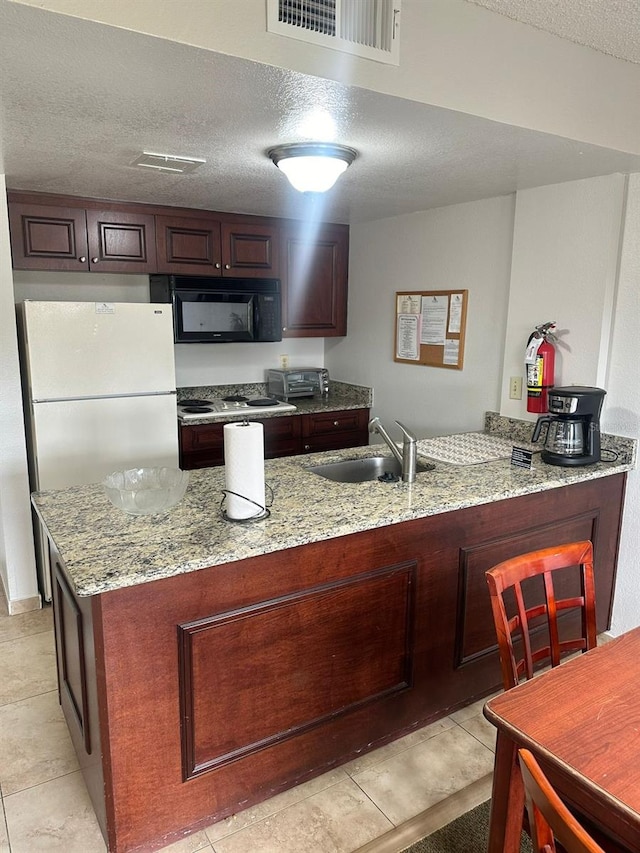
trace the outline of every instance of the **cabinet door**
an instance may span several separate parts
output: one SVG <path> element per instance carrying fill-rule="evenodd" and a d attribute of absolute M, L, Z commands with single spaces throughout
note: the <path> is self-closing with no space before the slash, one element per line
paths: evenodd
<path fill-rule="evenodd" d="M 42 205 L 14 203 L 9 205 L 11 243 L 14 269 L 89 270 L 85 211 L 81 208 L 70 208 Z"/>
<path fill-rule="evenodd" d="M 303 452 L 313 452 L 361 446 L 368 444 L 368 431 L 369 409 L 354 409 L 322 413 L 302 415 Z"/>
<path fill-rule="evenodd" d="M 143 273 L 157 272 L 154 215 L 148 214 L 87 210 L 87 224 L 90 266 L 92 271 Z"/>
<path fill-rule="evenodd" d="M 340 336 L 347 335 L 348 226 L 324 225 L 315 230 L 291 225 L 285 228 L 283 244 L 283 336 L 288 337 Z"/>
<path fill-rule="evenodd" d="M 182 425 L 180 429 L 180 467 L 184 470 L 217 466 L 223 464 L 224 458 L 224 452 L 223 423 L 202 424 Z"/>
<path fill-rule="evenodd" d="M 277 226 L 254 223 L 223 223 L 221 229 L 223 261 L 223 275 L 242 277 L 269 278 L 278 278 L 280 273 L 279 254 L 279 235 Z"/>
<path fill-rule="evenodd" d="M 269 459 L 274 458 L 299 454 L 301 450 L 302 417 L 297 415 L 268 418 L 261 421 L 263 423 L 265 447 L 265 458 Z"/>
<path fill-rule="evenodd" d="M 221 266 L 220 220 L 211 218 L 199 218 L 164 216 L 156 216 L 156 231 L 158 272 L 162 273 L 181 274 L 200 274 L 214 276 L 221 276 Z"/>

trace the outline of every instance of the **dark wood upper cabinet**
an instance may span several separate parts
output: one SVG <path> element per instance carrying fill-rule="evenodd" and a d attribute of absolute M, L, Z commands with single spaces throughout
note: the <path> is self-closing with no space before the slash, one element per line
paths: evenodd
<path fill-rule="evenodd" d="M 277 225 L 263 223 L 247 217 L 246 221 L 226 221 L 222 216 L 197 218 L 164 215 L 156 217 L 158 256 L 158 270 L 162 273 L 241 277 L 279 278 L 279 230 Z"/>
<path fill-rule="evenodd" d="M 279 254 L 279 227 L 272 225 L 267 225 L 251 222 L 223 222 L 221 228 L 223 259 L 223 275 L 247 277 L 279 278 L 280 273 Z"/>
<path fill-rule="evenodd" d="M 87 210 L 81 207 L 64 207 L 25 203 L 9 203 L 13 265 L 14 269 L 31 269 L 147 273 L 156 271 L 155 224 L 153 215 L 134 212 Z"/>
<path fill-rule="evenodd" d="M 344 336 L 347 332 L 347 298 L 349 231 L 348 225 L 313 223 L 283 219 L 119 202 L 40 193 L 9 191 L 8 195 L 13 265 L 14 269 L 86 271 L 124 273 L 162 273 L 182 275 L 224 276 L 239 278 L 276 278 L 282 281 L 283 337 L 319 337 Z"/>
<path fill-rule="evenodd" d="M 156 232 L 158 269 L 159 273 L 207 275 L 221 276 L 222 257 L 219 220 L 212 218 L 197 218 L 163 215 L 156 217 Z"/>
<path fill-rule="evenodd" d="M 321 225 L 316 228 L 309 228 L 307 224 L 289 223 L 283 229 L 282 251 L 283 261 L 283 335 L 287 337 L 344 336 L 347 332 L 347 287 L 349 242 L 347 225 Z"/>
<path fill-rule="evenodd" d="M 142 213 L 87 210 L 87 223 L 90 269 L 95 271 L 152 273 L 157 271 L 154 216 Z"/>
<path fill-rule="evenodd" d="M 85 210 L 77 208 L 55 207 L 46 205 L 15 203 L 9 205 L 10 229 L 13 263 L 14 269 L 89 270 L 89 261 Z"/>

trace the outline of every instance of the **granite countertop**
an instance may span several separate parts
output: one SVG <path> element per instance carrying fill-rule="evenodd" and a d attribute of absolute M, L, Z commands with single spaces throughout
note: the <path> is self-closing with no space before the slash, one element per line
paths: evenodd
<path fill-rule="evenodd" d="M 631 470 L 635 463 L 635 441 L 610 437 L 609 447 L 617 446 L 618 460 L 570 469 L 543 464 L 536 453 L 533 469 L 517 468 L 504 458 L 482 464 L 456 465 L 437 462 L 434 470 L 418 474 L 414 484 L 373 482 L 343 483 L 330 481 L 307 470 L 310 466 L 348 459 L 391 454 L 384 444 L 265 461 L 265 480 L 274 492 L 269 519 L 242 524 L 225 521 L 221 509 L 225 476 L 224 467 L 191 471 L 186 497 L 165 516 L 131 517 L 112 506 L 99 484 L 34 494 L 33 504 L 57 547 L 78 596 L 88 596 L 348 534 L 564 486 Z M 504 418 L 486 419 L 496 436 L 503 427 L 516 442 L 519 431 Z M 531 435 L 529 423 L 521 435 Z"/>
<path fill-rule="evenodd" d="M 293 411 L 261 412 L 254 417 L 258 419 L 277 417 L 284 417 L 303 414 L 329 412 L 352 409 L 372 408 L 373 400 L 373 392 L 371 388 L 331 379 L 329 396 L 325 397 L 296 398 L 288 401 L 297 408 Z M 218 386 L 202 386 L 179 388 L 177 394 L 178 401 L 185 399 L 209 399 L 235 395 L 242 395 L 248 397 L 262 397 L 267 395 L 266 385 L 262 383 L 243 384 Z M 180 427 L 185 427 L 223 421 L 226 422 L 242 420 L 247 417 L 246 412 L 234 415 L 227 412 L 213 415 L 206 418 L 198 418 L 197 422 L 193 421 L 180 422 Z"/>

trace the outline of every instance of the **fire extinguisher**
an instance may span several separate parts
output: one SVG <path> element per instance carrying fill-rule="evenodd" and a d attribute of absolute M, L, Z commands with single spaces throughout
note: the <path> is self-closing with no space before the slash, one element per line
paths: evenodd
<path fill-rule="evenodd" d="M 548 409 L 548 391 L 554 384 L 555 349 L 552 343 L 558 339 L 550 331 L 556 327 L 555 322 L 548 322 L 536 327 L 530 336 L 528 341 L 525 359 L 527 387 L 527 411 L 534 413 L 546 413 Z"/>

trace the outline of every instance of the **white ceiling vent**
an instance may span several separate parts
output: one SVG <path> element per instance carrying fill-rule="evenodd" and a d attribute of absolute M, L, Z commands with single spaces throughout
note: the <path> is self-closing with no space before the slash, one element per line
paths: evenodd
<path fill-rule="evenodd" d="M 150 152 L 144 152 L 133 161 L 131 165 L 139 166 L 168 172 L 182 174 L 191 172 L 205 163 L 206 159 L 184 157 Z"/>
<path fill-rule="evenodd" d="M 401 0 L 267 0 L 267 31 L 393 65 L 399 65 L 399 32 Z"/>

